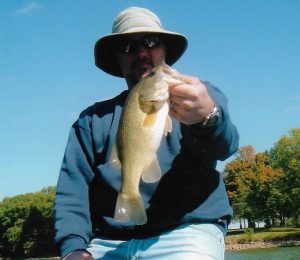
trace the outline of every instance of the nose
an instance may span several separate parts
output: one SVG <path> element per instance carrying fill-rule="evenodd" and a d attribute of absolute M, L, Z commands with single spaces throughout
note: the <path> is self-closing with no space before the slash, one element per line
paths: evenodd
<path fill-rule="evenodd" d="M 134 53 L 135 56 L 140 58 L 149 57 L 149 50 L 146 48 L 141 44 L 139 44 L 136 49 Z"/>

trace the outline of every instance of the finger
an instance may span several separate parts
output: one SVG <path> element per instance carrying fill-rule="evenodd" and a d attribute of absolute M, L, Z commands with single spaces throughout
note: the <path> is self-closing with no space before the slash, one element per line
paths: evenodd
<path fill-rule="evenodd" d="M 190 100 L 179 96 L 173 96 L 170 98 L 170 102 L 171 104 L 175 104 L 184 109 L 189 110 L 193 108 L 194 107 L 194 103 Z"/>
<path fill-rule="evenodd" d="M 181 79 L 186 82 L 190 84 L 196 84 L 200 82 L 199 78 L 196 77 L 183 74 L 181 74 Z"/>
<path fill-rule="evenodd" d="M 198 85 L 184 84 L 182 85 L 178 85 L 171 89 L 170 92 L 171 95 L 180 97 L 192 100 L 194 100 L 198 97 L 199 93 L 200 90 Z"/>
<path fill-rule="evenodd" d="M 180 97 L 186 97 L 187 93 L 188 91 L 189 93 L 188 87 L 189 89 L 189 85 L 187 84 L 180 84 L 182 85 L 177 85 L 170 89 L 170 91 L 171 95 L 172 95 Z"/>
<path fill-rule="evenodd" d="M 170 97 L 170 101 L 171 103 L 175 103 L 179 105 L 179 104 L 183 102 L 186 98 L 179 96 L 171 95 Z"/>
<path fill-rule="evenodd" d="M 169 114 L 174 118 L 181 123 L 188 125 L 191 125 L 199 122 L 200 121 L 190 116 L 187 115 L 190 113 L 186 113 L 183 111 L 171 109 Z"/>
<path fill-rule="evenodd" d="M 170 110 L 182 118 L 184 118 L 187 113 L 187 110 L 176 103 L 173 103 Z"/>
<path fill-rule="evenodd" d="M 186 123 L 184 121 L 184 117 L 175 110 L 174 109 L 170 109 L 169 113 L 171 117 L 175 118 L 176 120 L 182 123 Z"/>

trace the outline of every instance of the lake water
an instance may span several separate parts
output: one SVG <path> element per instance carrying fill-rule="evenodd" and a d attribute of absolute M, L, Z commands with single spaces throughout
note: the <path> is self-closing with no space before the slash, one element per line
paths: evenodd
<path fill-rule="evenodd" d="M 279 248 L 257 249 L 242 250 L 240 251 L 227 251 L 225 254 L 225 260 L 299 260 L 300 258 L 300 247 L 283 247 Z"/>

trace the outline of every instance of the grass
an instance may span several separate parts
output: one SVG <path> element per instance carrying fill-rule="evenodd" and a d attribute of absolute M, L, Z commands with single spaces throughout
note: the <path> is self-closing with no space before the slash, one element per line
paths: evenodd
<path fill-rule="evenodd" d="M 254 233 L 248 232 L 243 231 L 245 230 L 230 230 L 228 231 L 228 235 L 226 238 L 226 243 L 229 244 L 235 244 L 244 243 L 252 241 L 258 241 L 273 242 L 277 241 L 296 240 L 300 240 L 300 228 L 281 228 L 277 227 L 275 228 L 260 228 L 254 229 Z"/>

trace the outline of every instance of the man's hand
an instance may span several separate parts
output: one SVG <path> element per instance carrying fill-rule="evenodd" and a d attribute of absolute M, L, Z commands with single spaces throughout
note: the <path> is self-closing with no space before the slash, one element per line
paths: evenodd
<path fill-rule="evenodd" d="M 214 106 L 214 102 L 209 95 L 205 86 L 199 79 L 191 76 L 181 75 L 183 80 L 188 84 L 182 84 L 174 86 L 170 86 L 170 114 L 176 119 L 180 122 L 189 125 L 195 124 L 204 121 L 207 115 L 212 111 Z"/>
<path fill-rule="evenodd" d="M 66 255 L 63 259 L 64 260 L 92 260 L 94 259 L 90 253 L 84 250 L 76 250 L 78 251 L 74 251 Z"/>

